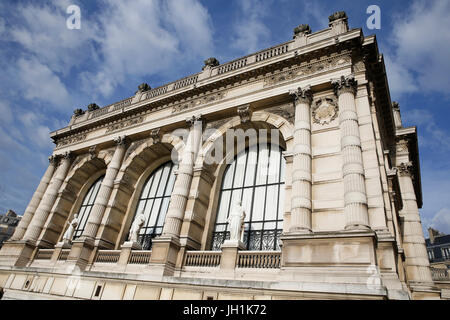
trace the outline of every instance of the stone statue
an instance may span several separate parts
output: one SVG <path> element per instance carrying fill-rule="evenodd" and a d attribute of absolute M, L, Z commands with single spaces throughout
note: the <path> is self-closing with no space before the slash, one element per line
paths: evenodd
<path fill-rule="evenodd" d="M 64 234 L 63 238 L 63 242 L 70 243 L 71 243 L 75 229 L 78 225 L 78 214 L 76 214 L 75 213 L 74 218 L 70 223 L 68 228 Z"/>
<path fill-rule="evenodd" d="M 145 218 L 144 214 L 140 213 L 135 217 L 131 227 L 129 236 L 128 241 L 134 242 L 138 242 L 138 239 L 139 233 L 141 229 L 145 222 Z"/>
<path fill-rule="evenodd" d="M 242 204 L 240 200 L 238 200 L 235 205 L 228 218 L 227 222 L 229 223 L 230 235 L 230 240 L 233 240 L 242 241 L 243 237 L 244 225 L 244 220 L 246 216 L 245 212 L 242 206 Z"/>

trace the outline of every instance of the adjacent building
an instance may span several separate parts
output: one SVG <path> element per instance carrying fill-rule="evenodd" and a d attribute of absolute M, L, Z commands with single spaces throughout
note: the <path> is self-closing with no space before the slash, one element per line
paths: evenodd
<path fill-rule="evenodd" d="M 314 32 L 305 24 L 296 27 L 289 41 L 226 63 L 210 57 L 199 72 L 153 89 L 145 83 L 129 98 L 101 108 L 95 104 L 75 111 L 68 125 L 51 133 L 55 146 L 47 168 L 13 236 L 0 251 L 0 287 L 4 288 L 4 298 L 105 299 L 440 299 L 441 291 L 432 280 L 419 212 L 422 202 L 421 181 L 416 127 L 406 127 L 402 124 L 399 104 L 391 100 L 383 56 L 379 51 L 375 36 L 365 36 L 360 28 L 350 29 L 345 11 L 330 15 L 328 28 Z M 236 213 L 243 217 L 242 230 Z"/>
<path fill-rule="evenodd" d="M 5 214 L 0 216 L 0 248 L 1 248 L 4 242 L 10 238 L 13 234 L 21 218 L 21 216 L 18 216 L 14 211 L 10 210 Z"/>

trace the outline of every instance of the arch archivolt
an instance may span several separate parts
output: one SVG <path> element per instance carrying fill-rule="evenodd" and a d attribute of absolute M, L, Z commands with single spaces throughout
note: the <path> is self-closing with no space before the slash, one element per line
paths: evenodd
<path fill-rule="evenodd" d="M 233 159 L 237 152 L 242 151 L 235 148 L 227 151 L 225 147 L 225 142 L 227 130 L 232 129 L 245 129 L 250 128 L 257 129 L 266 129 L 269 134 L 267 141 L 270 142 L 270 129 L 278 129 L 280 134 L 280 143 L 284 149 L 288 152 L 293 149 L 293 138 L 294 126 L 286 119 L 278 115 L 264 111 L 257 111 L 252 113 L 250 123 L 242 124 L 239 116 L 234 117 L 215 130 L 206 140 L 201 147 L 196 159 L 195 168 L 201 168 L 202 173 L 194 176 L 192 187 L 199 189 L 190 191 L 201 195 L 206 189 L 209 194 L 205 197 L 198 197 L 188 200 L 193 202 L 187 204 L 187 211 L 192 208 L 192 215 L 200 217 L 204 224 L 202 230 L 201 241 L 201 249 L 206 250 L 209 246 L 212 228 L 214 227 L 215 216 L 218 204 L 220 187 L 222 182 L 223 174 L 226 168 L 227 164 L 225 160 L 229 158 Z M 205 160 L 210 160 L 212 150 L 216 150 L 215 143 L 223 143 L 223 153 L 219 163 L 209 163 Z M 192 234 L 186 234 L 187 238 L 198 239 L 198 235 Z M 205 177 L 212 177 L 208 179 Z"/>

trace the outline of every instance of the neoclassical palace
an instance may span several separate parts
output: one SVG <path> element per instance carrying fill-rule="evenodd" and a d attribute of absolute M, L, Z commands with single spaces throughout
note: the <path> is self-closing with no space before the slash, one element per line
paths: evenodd
<path fill-rule="evenodd" d="M 93 103 L 86 110 L 76 109 L 67 127 L 54 131 L 50 135 L 56 145 L 48 166 L 13 236 L 0 250 L 0 285 L 7 299 L 391 299 L 440 299 L 441 293 L 432 280 L 418 208 L 423 206 L 416 127 L 403 127 L 399 105 L 391 100 L 383 57 L 379 52 L 375 36 L 364 36 L 361 29 L 349 29 L 345 11 L 330 15 L 328 28 L 313 33 L 308 25 L 296 26 L 292 40 L 224 64 L 213 58 L 208 58 L 200 72 L 153 89 L 144 82 L 132 97 L 101 108 Z M 241 225 L 231 223 L 236 207 L 245 214 Z"/>

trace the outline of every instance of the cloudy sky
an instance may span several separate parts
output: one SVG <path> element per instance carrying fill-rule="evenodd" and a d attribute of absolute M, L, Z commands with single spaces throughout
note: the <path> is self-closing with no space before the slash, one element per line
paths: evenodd
<path fill-rule="evenodd" d="M 431 226 L 450 234 L 450 126 L 449 122 L 450 78 L 450 1 L 365 1 L 343 0 L 324 1 L 278 0 L 259 1 L 253 0 L 185 0 L 153 1 L 149 0 L 107 1 L 54 0 L 50 1 L 0 1 L 0 213 L 11 208 L 22 215 L 48 164 L 48 156 L 52 153 L 53 145 L 48 135 L 50 131 L 66 126 L 75 108 L 85 108 L 91 101 L 103 106 L 131 96 L 141 82 L 146 82 L 155 87 L 201 70 L 204 59 L 213 56 L 224 62 L 290 40 L 295 26 L 307 22 L 314 32 L 327 27 L 329 14 L 335 11 L 346 10 L 351 28 L 362 27 L 365 35 L 376 34 L 380 49 L 385 57 L 392 99 L 400 102 L 404 124 L 418 126 L 424 205 L 421 211 L 424 228 Z M 381 30 L 369 30 L 366 25 L 368 5 L 377 4 L 381 10 Z M 71 4 L 81 7 L 81 30 L 71 30 L 66 27 L 67 9 Z"/>

